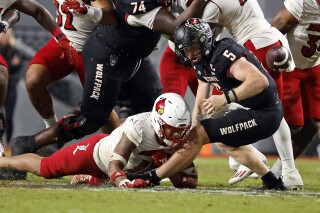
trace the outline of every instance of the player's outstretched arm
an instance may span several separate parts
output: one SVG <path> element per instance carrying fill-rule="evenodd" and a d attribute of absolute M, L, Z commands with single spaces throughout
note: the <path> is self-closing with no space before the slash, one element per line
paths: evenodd
<path fill-rule="evenodd" d="M 261 92 L 270 85 L 266 77 L 252 64 L 245 59 L 244 58 L 240 58 L 231 65 L 230 70 L 231 75 L 230 76 L 242 82 L 239 86 L 234 89 L 234 91 L 237 97 L 237 100 L 240 101 L 248 98 L 260 93 Z"/>
<path fill-rule="evenodd" d="M 33 0 L 18 0 L 10 7 L 16 9 L 28 15 L 33 17 L 40 25 L 50 32 L 51 32 L 58 26 L 55 21 L 53 17 L 51 15 L 48 10 L 47 10 L 40 4 L 37 1 Z"/>
<path fill-rule="evenodd" d="M 112 184 L 121 188 L 143 188 L 147 187 L 147 183 L 146 181 L 141 179 L 137 179 L 130 181 L 122 170 L 127 164 L 127 162 L 132 152 L 136 147 L 136 145 L 129 140 L 127 136 L 124 133 L 120 141 L 115 148 L 114 152 L 111 157 L 110 160 L 108 168 L 108 175 Z"/>
<path fill-rule="evenodd" d="M 168 11 L 164 8 L 161 9 L 157 14 L 154 21 L 153 30 L 155 31 L 163 34 L 174 35 L 175 30 L 178 25 L 184 21 L 185 21 L 190 18 L 195 17 L 200 17 L 207 2 L 202 0 L 193 0 L 190 6 L 176 18 Z"/>
<path fill-rule="evenodd" d="M 283 8 L 276 14 L 271 23 L 272 26 L 276 28 L 285 35 L 287 32 L 298 24 L 298 20 L 285 8 Z"/>

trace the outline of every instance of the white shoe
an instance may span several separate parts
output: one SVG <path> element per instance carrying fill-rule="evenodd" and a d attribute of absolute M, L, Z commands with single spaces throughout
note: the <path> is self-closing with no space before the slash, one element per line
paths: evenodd
<path fill-rule="evenodd" d="M 283 176 L 282 180 L 283 180 L 285 186 L 290 190 L 302 190 L 304 186 L 303 181 L 300 174 L 299 173 L 298 169 L 295 169 L 287 173 L 284 173 Z"/>
<path fill-rule="evenodd" d="M 238 168 L 236 173 L 230 178 L 228 182 L 232 185 L 233 184 L 235 184 L 243 180 L 249 176 L 253 173 L 253 171 L 247 167 L 243 165 L 240 165 Z"/>
<path fill-rule="evenodd" d="M 256 179 L 262 177 L 256 173 L 252 173 L 249 177 L 251 178 L 255 178 Z"/>

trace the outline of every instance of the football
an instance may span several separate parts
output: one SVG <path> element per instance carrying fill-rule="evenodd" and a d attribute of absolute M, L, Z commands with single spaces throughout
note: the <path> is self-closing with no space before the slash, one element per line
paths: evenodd
<path fill-rule="evenodd" d="M 274 71 L 279 72 L 286 71 L 289 67 L 292 60 L 292 57 L 290 52 L 286 47 L 282 46 L 276 46 L 269 49 L 266 55 L 266 61 L 269 68 Z"/>

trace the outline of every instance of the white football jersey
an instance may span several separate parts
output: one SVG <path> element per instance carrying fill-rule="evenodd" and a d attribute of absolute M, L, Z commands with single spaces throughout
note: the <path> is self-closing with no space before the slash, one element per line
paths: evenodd
<path fill-rule="evenodd" d="M 124 123 L 119 127 L 111 133 L 111 135 L 100 140 L 95 146 L 93 156 L 96 163 L 101 170 L 107 173 L 108 169 L 109 162 L 112 155 L 116 146 L 119 142 L 123 134 L 126 134 L 129 140 L 137 146 L 133 151 L 128 161 L 127 165 L 124 169 L 124 171 L 137 172 L 148 171 L 153 168 L 151 158 L 149 157 L 150 151 L 159 150 L 170 150 L 170 148 L 162 146 L 157 142 L 155 132 L 152 126 L 150 115 L 150 112 L 147 112 L 128 117 Z"/>
<path fill-rule="evenodd" d="M 60 27 L 62 31 L 72 43 L 72 45 L 77 51 L 78 52 L 82 52 L 82 50 L 84 43 L 88 36 L 92 31 L 94 31 L 98 24 L 92 20 L 86 18 L 85 19 L 83 15 L 72 14 L 66 7 L 62 6 L 61 6 L 64 1 L 65 0 L 54 0 L 54 4 L 56 7 L 56 21 L 57 23 Z"/>
<path fill-rule="evenodd" d="M 287 37 L 289 42 L 292 54 L 297 67 L 301 69 L 305 69 L 310 68 L 316 66 L 320 64 L 320 4 L 315 0 L 285 0 L 284 4 L 287 10 L 299 21 L 298 25 L 287 33 Z"/>
<path fill-rule="evenodd" d="M 210 0 L 204 10 L 202 18 L 205 21 L 211 23 L 218 23 L 226 27 L 229 32 L 235 40 L 239 43 L 243 45 L 246 41 L 251 40 L 256 48 L 259 49 L 270 45 L 276 42 L 280 39 L 281 33 L 276 29 L 270 26 L 268 22 L 264 17 L 264 15 L 257 1 L 255 0 Z"/>
<path fill-rule="evenodd" d="M 18 0 L 0 0 L 0 20 L 2 20 L 2 16 L 5 11 L 15 2 Z"/>

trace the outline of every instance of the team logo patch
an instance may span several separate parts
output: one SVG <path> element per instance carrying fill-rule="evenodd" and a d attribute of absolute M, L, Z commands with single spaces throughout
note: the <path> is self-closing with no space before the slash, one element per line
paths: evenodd
<path fill-rule="evenodd" d="M 110 58 L 110 66 L 115 66 L 118 60 L 118 56 L 116 55 L 111 55 Z"/>
<path fill-rule="evenodd" d="M 156 103 L 155 108 L 156 112 L 160 115 L 162 115 L 164 112 L 165 104 L 165 100 L 167 99 L 163 99 L 161 100 L 160 100 Z"/>

